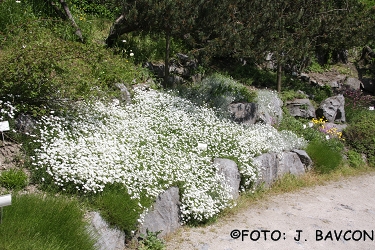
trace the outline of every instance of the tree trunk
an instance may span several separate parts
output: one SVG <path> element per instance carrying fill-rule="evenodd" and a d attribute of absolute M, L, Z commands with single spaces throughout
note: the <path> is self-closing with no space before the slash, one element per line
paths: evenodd
<path fill-rule="evenodd" d="M 170 33 L 168 30 L 166 33 L 166 38 L 165 36 L 166 41 L 165 54 L 165 59 L 164 76 L 164 87 L 166 87 L 168 86 L 169 76 L 169 62 L 170 44 Z"/>
<path fill-rule="evenodd" d="M 76 30 L 75 34 L 80 38 L 81 42 L 85 42 L 84 41 L 81 30 L 80 29 L 76 23 L 73 17 L 65 0 L 60 0 L 60 3 L 69 19 L 70 20 L 72 25 Z"/>
<path fill-rule="evenodd" d="M 277 71 L 277 90 L 280 94 L 281 91 L 282 79 L 282 66 L 281 62 L 278 62 Z"/>
<path fill-rule="evenodd" d="M 136 30 L 137 26 L 135 24 L 131 26 L 129 26 L 129 24 L 124 23 L 126 22 L 125 16 L 123 14 L 119 16 L 112 25 L 108 36 L 106 39 L 106 43 L 108 47 L 112 47 L 114 44 L 117 38 L 123 34 L 126 33 Z"/>

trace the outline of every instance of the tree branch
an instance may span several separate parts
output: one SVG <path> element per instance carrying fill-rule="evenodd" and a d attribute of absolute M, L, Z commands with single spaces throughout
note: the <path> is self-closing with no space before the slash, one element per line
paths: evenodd
<path fill-rule="evenodd" d="M 126 33 L 136 30 L 136 24 L 132 25 L 125 25 L 125 21 L 126 21 L 125 17 L 123 14 L 119 16 L 112 25 L 110 29 L 110 31 L 108 37 L 106 38 L 106 42 L 107 46 L 112 47 L 116 39 L 123 34 Z"/>
<path fill-rule="evenodd" d="M 80 38 L 81 42 L 85 42 L 84 41 L 81 30 L 80 29 L 76 23 L 73 17 L 65 0 L 59 0 L 61 5 L 65 12 L 71 22 L 72 25 L 76 30 L 75 34 Z"/>

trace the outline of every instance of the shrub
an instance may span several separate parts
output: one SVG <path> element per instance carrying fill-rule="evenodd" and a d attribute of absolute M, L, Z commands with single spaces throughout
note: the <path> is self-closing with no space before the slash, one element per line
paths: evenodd
<path fill-rule="evenodd" d="M 336 150 L 331 147 L 326 143 L 323 141 L 315 140 L 311 142 L 310 142 L 306 149 L 306 151 L 313 161 L 314 162 L 314 166 L 316 171 L 323 174 L 328 173 L 337 168 L 341 162 L 342 161 L 342 157 L 341 152 Z M 329 140 L 330 141 L 334 139 Z"/>
<path fill-rule="evenodd" d="M 100 0 L 69 0 L 72 4 L 72 8 L 75 8 L 79 9 L 88 14 L 93 15 L 100 17 L 111 19 L 117 18 L 121 13 L 121 7 L 122 1 L 118 0 L 108 0 L 104 1 Z"/>
<path fill-rule="evenodd" d="M 233 102 L 254 102 L 256 96 L 256 92 L 250 90 L 243 85 L 237 82 L 229 77 L 218 74 L 213 74 L 203 79 L 201 83 L 192 87 L 188 89 L 181 88 L 179 94 L 183 97 L 188 99 L 199 105 L 203 105 L 208 104 L 209 107 L 215 108 L 225 114 L 227 113 L 227 109 L 229 104 Z"/>
<path fill-rule="evenodd" d="M 375 98 L 372 96 L 368 95 L 364 95 L 362 91 L 358 90 L 346 89 L 343 94 L 345 98 L 345 113 L 346 119 L 348 123 L 354 123 L 358 120 L 362 119 L 362 117 L 366 115 L 368 108 L 374 104 L 375 104 Z"/>
<path fill-rule="evenodd" d="M 348 159 L 348 162 L 351 167 L 357 168 L 362 166 L 366 164 L 362 158 L 361 154 L 353 150 L 349 150 L 346 154 Z"/>
<path fill-rule="evenodd" d="M 1 173 L 0 178 L 0 185 L 6 188 L 11 189 L 15 189 L 17 190 L 22 189 L 27 186 L 28 182 L 27 180 L 28 178 L 26 174 L 21 170 L 15 169 L 9 169 L 11 170 L 4 171 Z"/>
<path fill-rule="evenodd" d="M 346 142 L 349 146 L 357 151 L 357 152 L 366 154 L 370 165 L 375 166 L 375 124 L 375 112 L 371 111 L 363 112 L 362 115 L 356 119 L 356 123 L 350 124 L 344 132 L 344 137 L 346 138 Z"/>
<path fill-rule="evenodd" d="M 51 104 L 67 100 L 73 100 L 97 97 L 110 96 L 115 93 L 114 82 L 125 82 L 130 83 L 143 73 L 136 71 L 135 66 L 120 56 L 113 56 L 110 51 L 106 51 L 96 44 L 87 45 L 79 43 L 63 41 L 52 34 L 50 30 L 40 27 L 31 27 L 20 33 L 20 38 L 15 38 L 12 45 L 3 50 L 0 59 L 0 86 L 0 96 L 5 97 L 16 103 L 19 111 L 42 115 L 46 112 L 44 107 L 51 108 Z M 32 38 L 30 34 L 38 33 Z"/>

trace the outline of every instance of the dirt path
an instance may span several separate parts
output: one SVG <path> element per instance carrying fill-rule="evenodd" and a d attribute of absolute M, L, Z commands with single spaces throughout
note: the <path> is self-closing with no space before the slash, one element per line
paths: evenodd
<path fill-rule="evenodd" d="M 277 195 L 248 208 L 230 218 L 223 219 L 214 224 L 203 228 L 184 228 L 167 241 L 167 249 L 232 250 L 241 249 L 275 249 L 279 250 L 292 249 L 375 249 L 375 173 L 365 176 L 355 177 L 321 186 L 301 190 L 295 193 Z M 238 236 L 237 240 L 231 237 L 231 233 Z M 300 235 L 300 240 L 294 238 Z"/>

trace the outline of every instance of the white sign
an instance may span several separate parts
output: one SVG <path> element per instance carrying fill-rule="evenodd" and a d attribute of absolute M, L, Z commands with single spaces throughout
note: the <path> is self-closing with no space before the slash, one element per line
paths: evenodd
<path fill-rule="evenodd" d="M 208 145 L 203 143 L 198 143 L 198 150 L 203 150 L 203 151 L 207 150 Z"/>
<path fill-rule="evenodd" d="M 6 131 L 10 130 L 9 123 L 8 121 L 2 121 L 4 122 L 0 122 L 0 132 Z"/>
<path fill-rule="evenodd" d="M 11 196 L 9 193 L 8 195 L 0 196 L 0 207 L 8 206 L 11 205 Z"/>
<path fill-rule="evenodd" d="M 372 110 L 374 110 L 374 106 L 370 106 L 369 109 L 370 110 L 374 111 Z"/>

